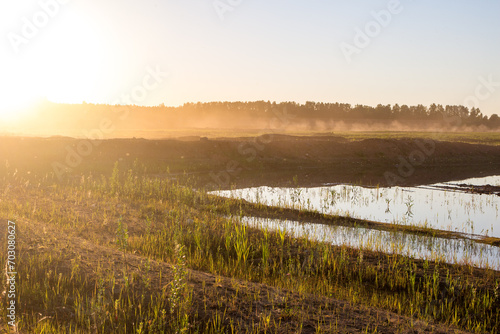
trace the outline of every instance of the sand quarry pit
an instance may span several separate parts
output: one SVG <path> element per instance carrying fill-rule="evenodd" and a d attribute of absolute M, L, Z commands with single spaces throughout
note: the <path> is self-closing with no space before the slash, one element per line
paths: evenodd
<path fill-rule="evenodd" d="M 497 332 L 500 307 L 500 272 L 465 264 L 449 264 L 325 243 L 279 231 L 269 231 L 242 225 L 235 217 L 248 215 L 373 228 L 378 224 L 346 217 L 329 216 L 300 209 L 282 209 L 209 195 L 206 190 L 265 185 L 304 187 L 332 183 L 383 185 L 392 180 L 398 185 L 417 185 L 499 174 L 500 146 L 431 140 L 425 137 L 356 139 L 334 136 L 302 136 L 269 135 L 243 138 L 112 139 L 99 142 L 63 137 L 41 138 L 4 137 L 0 142 L 0 155 L 4 161 L 0 168 L 0 228 L 7 231 L 8 219 L 16 224 L 16 268 L 18 275 L 19 333 L 63 332 L 70 327 L 80 333 L 114 332 L 137 333 L 176 332 L 308 333 L 325 332 L 430 333 Z M 411 228 L 408 233 L 447 237 L 427 229 Z M 0 248 L 7 249 L 7 234 L 0 234 Z M 7 325 L 1 317 L 0 329 L 7 333 Z M 0 261 L 7 262 L 7 253 L 1 252 Z M 5 298 L 1 298 L 2 311 L 6 309 Z"/>

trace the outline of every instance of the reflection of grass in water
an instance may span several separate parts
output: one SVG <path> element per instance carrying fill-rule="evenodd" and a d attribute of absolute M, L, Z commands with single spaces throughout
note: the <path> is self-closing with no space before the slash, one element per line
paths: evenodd
<path fill-rule="evenodd" d="M 171 332 L 185 329 L 189 332 L 220 332 L 234 327 L 236 332 L 246 332 L 237 322 L 228 319 L 238 306 L 251 306 L 266 290 L 254 294 L 212 295 L 206 289 L 207 299 L 196 304 L 186 283 L 188 274 L 183 270 L 189 268 L 231 278 L 257 282 L 305 295 L 310 294 L 347 300 L 352 303 L 374 306 L 423 319 L 430 319 L 479 331 L 498 331 L 499 301 L 492 292 L 500 277 L 496 272 L 489 270 L 476 271 L 470 266 L 449 266 L 441 262 L 421 261 L 392 254 L 377 254 L 366 250 L 369 245 L 380 246 L 386 242 L 379 238 L 370 239 L 362 252 L 344 245 L 337 247 L 312 240 L 312 231 L 305 237 L 292 237 L 284 230 L 266 232 L 243 226 L 239 222 L 220 216 L 243 211 L 244 202 L 216 198 L 169 180 L 147 177 L 141 167 L 137 166 L 129 171 L 117 170 L 112 178 L 87 175 L 59 184 L 49 175 L 36 176 L 30 183 L 18 175 L 6 175 L 1 184 L 3 193 L 9 193 L 9 201 L 0 201 L 0 214 L 32 222 L 46 224 L 49 234 L 39 233 L 44 238 L 53 239 L 49 244 L 57 248 L 37 252 L 20 254 L 19 271 L 25 279 L 19 280 L 19 299 L 22 303 L 19 326 L 22 331 L 58 333 L 74 332 L 135 333 Z M 79 236 L 93 243 L 118 248 L 112 241 L 117 236 L 124 240 L 125 224 L 118 228 L 120 216 L 127 227 L 127 242 L 119 243 L 125 252 L 128 267 L 116 266 L 89 268 L 87 260 L 77 253 L 72 259 L 70 268 L 65 267 L 69 262 L 64 250 L 56 247 L 66 242 L 65 236 Z M 264 312 L 253 329 L 259 333 L 290 318 L 299 324 L 303 321 L 294 310 L 285 306 L 291 301 L 285 298 L 274 306 L 283 308 L 282 316 Z M 149 258 L 177 265 L 174 285 L 159 273 L 160 283 L 147 280 L 152 268 L 146 261 L 136 270 L 132 265 L 137 258 L 144 262 Z M 390 248 L 396 252 L 402 249 L 394 236 Z M 154 284 L 171 287 L 158 291 L 151 289 Z M 7 254 L 0 252 L 0 260 L 3 264 Z M 179 305 L 181 295 L 186 296 L 184 305 Z M 320 318 L 320 323 L 329 323 L 332 319 Z M 258 205 L 263 212 L 271 209 L 263 205 Z M 50 230 L 59 232 L 58 238 L 50 234 Z M 39 313 L 49 316 L 41 321 Z M 0 246 L 5 250 L 3 239 Z"/>
<path fill-rule="evenodd" d="M 330 207 L 330 203 L 336 203 L 339 199 L 348 200 L 353 196 L 351 194 L 356 187 L 355 186 L 343 185 L 340 191 L 332 190 L 328 188 L 320 188 L 319 193 L 314 190 L 310 193 L 307 189 L 304 196 L 316 195 L 319 194 L 320 197 L 318 210 L 311 208 L 309 200 L 305 206 L 301 197 L 293 195 L 296 192 L 302 193 L 303 189 L 289 188 L 276 188 L 262 187 L 250 189 L 256 193 L 263 194 L 261 203 L 255 205 L 260 209 L 264 211 L 269 204 L 282 208 L 295 209 L 300 217 L 302 211 L 312 217 L 326 217 L 325 224 L 331 224 L 333 219 L 334 224 L 340 223 L 334 219 L 336 216 L 351 217 L 351 212 L 338 209 L 334 211 Z M 426 235 L 436 237 L 443 239 L 455 238 L 469 240 L 473 240 L 474 245 L 478 244 L 499 245 L 499 239 L 494 237 L 488 237 L 488 231 L 491 229 L 481 231 L 481 237 L 475 236 L 469 236 L 461 233 L 456 226 L 453 232 L 453 225 L 448 225 L 446 230 L 436 230 L 436 227 L 427 220 L 420 222 L 416 222 L 410 219 L 411 214 L 414 201 L 412 197 L 408 196 L 405 202 L 407 212 L 401 221 L 393 220 L 389 224 L 369 222 L 361 220 L 355 220 L 354 225 L 359 224 L 371 229 L 377 229 L 391 232 L 395 230 L 401 231 L 407 234 Z M 377 188 L 377 198 L 372 200 L 384 200 L 388 206 L 391 201 L 385 188 L 379 192 L 379 188 Z M 469 219 L 462 227 L 460 231 L 467 233 L 474 233 L 474 225 L 473 221 Z M 236 193 L 221 192 L 233 198 L 244 198 L 244 194 L 249 192 L 243 188 Z M 396 187 L 395 196 L 400 196 L 403 201 L 404 192 L 399 191 Z M 292 194 L 290 197 L 297 200 L 293 201 L 287 199 L 286 194 Z M 344 220 L 340 225 L 347 226 L 352 226 L 352 222 L 346 225 Z M 426 195 L 426 199 L 432 198 L 433 192 L 429 195 Z M 363 199 L 364 205 L 368 206 L 367 200 Z M 449 196 L 455 196 L 456 192 L 451 192 Z M 477 261 L 473 263 L 485 263 L 485 261 Z M 463 205 L 463 198 L 458 202 Z M 278 190 L 280 189 L 286 190 L 284 192 Z M 453 204 L 457 204 L 454 199 Z M 374 191 L 369 193 L 373 195 Z M 483 247 L 479 245 L 476 247 Z"/>
<path fill-rule="evenodd" d="M 448 239 L 422 236 L 395 231 L 391 232 L 380 231 L 363 228 L 352 228 L 340 226 L 335 226 L 311 224 L 303 224 L 296 222 L 285 222 L 276 220 L 270 221 L 256 221 L 252 223 L 252 219 L 246 219 L 245 222 L 264 228 L 271 227 L 275 229 L 293 231 L 293 236 L 311 238 L 317 241 L 331 243 L 338 246 L 345 246 L 387 253 L 391 253 L 443 262 L 459 264 L 468 264 L 478 267 L 500 269 L 500 248 L 484 244 L 480 244 L 472 240 L 466 239 Z"/>
<path fill-rule="evenodd" d="M 406 216 L 412 219 L 413 215 L 412 209 L 414 204 L 412 199 L 411 196 L 408 196 L 407 201 L 405 203 L 406 207 L 406 211 L 405 216 Z"/>
<path fill-rule="evenodd" d="M 400 219 L 401 223 L 411 226 L 469 233 L 477 233 L 476 226 L 472 218 L 476 215 L 484 215 L 487 207 L 489 215 L 494 215 L 498 216 L 498 205 L 491 196 L 480 196 L 463 198 L 460 193 L 443 191 L 444 198 L 440 198 L 436 207 L 436 211 L 432 211 L 434 191 L 426 194 L 424 198 L 419 198 L 418 203 L 413 196 L 406 195 L 407 191 L 396 186 L 392 192 L 393 199 L 386 188 L 380 190 L 379 188 L 367 189 L 364 194 L 359 186 L 343 185 L 338 189 L 333 189 L 326 187 L 319 188 L 319 192 L 314 188 L 309 189 L 303 188 L 274 188 L 264 187 L 241 189 L 237 195 L 228 191 L 223 192 L 224 195 L 239 198 L 247 198 L 256 203 L 300 210 L 311 211 L 333 215 L 354 216 L 358 218 L 388 222 L 391 218 L 387 215 L 394 215 L 393 220 Z M 418 208 L 419 220 L 416 219 L 415 204 L 425 204 L 430 209 L 427 217 L 422 215 L 422 208 Z M 454 207 L 459 207 L 463 209 L 464 215 L 452 217 Z M 489 227 L 485 228 L 485 219 L 483 217 L 481 233 L 485 236 L 491 233 Z M 375 205 L 375 213 L 370 214 L 367 209 Z M 392 201 L 394 211 L 389 207 Z M 382 204 L 385 200 L 386 204 L 384 209 Z M 457 219 L 463 223 L 454 223 Z M 445 206 L 441 208 L 442 200 Z M 255 196 L 248 196 L 253 192 Z"/>

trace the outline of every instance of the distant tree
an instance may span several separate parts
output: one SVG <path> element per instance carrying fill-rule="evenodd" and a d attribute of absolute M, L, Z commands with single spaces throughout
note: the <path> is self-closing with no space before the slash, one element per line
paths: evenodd
<path fill-rule="evenodd" d="M 392 115 L 392 110 L 390 105 L 386 105 L 378 104 L 374 111 L 374 118 L 379 119 L 390 119 Z"/>
<path fill-rule="evenodd" d="M 433 104 L 430 105 L 428 109 L 428 114 L 431 119 L 435 120 L 436 119 L 440 119 L 438 118 L 442 116 L 441 115 L 439 111 L 439 109 L 437 105 L 433 103 Z"/>
<path fill-rule="evenodd" d="M 472 107 L 470 111 L 469 116 L 467 120 L 467 124 L 472 125 L 480 125 L 482 121 L 483 116 L 479 108 Z"/>
<path fill-rule="evenodd" d="M 397 119 L 398 118 L 400 117 L 401 109 L 399 105 L 397 104 L 395 104 L 392 108 L 392 113 L 393 117 Z"/>
<path fill-rule="evenodd" d="M 464 120 L 468 118 L 469 116 L 469 109 L 467 107 L 463 106 L 459 105 L 461 106 L 456 106 L 457 111 L 457 115 Z"/>
<path fill-rule="evenodd" d="M 406 105 L 402 105 L 400 109 L 401 120 L 402 119 L 407 119 L 411 117 L 411 115 L 410 108 Z"/>
<path fill-rule="evenodd" d="M 489 119 L 488 124 L 491 128 L 496 128 L 500 127 L 500 117 L 496 114 L 492 114 Z"/>
<path fill-rule="evenodd" d="M 425 119 L 427 116 L 428 115 L 426 107 L 420 104 L 413 108 L 413 117 L 417 119 Z"/>

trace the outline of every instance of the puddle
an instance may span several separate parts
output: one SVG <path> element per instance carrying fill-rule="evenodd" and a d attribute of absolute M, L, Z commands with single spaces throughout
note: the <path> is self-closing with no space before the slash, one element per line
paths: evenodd
<path fill-rule="evenodd" d="M 500 248 L 475 242 L 467 239 L 448 239 L 408 234 L 403 232 L 389 232 L 362 228 L 335 226 L 307 223 L 250 217 L 242 217 L 240 221 L 250 226 L 263 229 L 287 231 L 292 237 L 306 237 L 311 240 L 330 243 L 334 245 L 342 245 L 369 250 L 404 255 L 414 258 L 445 262 L 455 264 L 469 264 L 476 267 L 500 270 Z"/>
<path fill-rule="evenodd" d="M 492 194 L 478 194 L 439 188 L 443 183 L 429 186 L 413 187 L 370 188 L 351 185 L 334 185 L 311 188 L 283 188 L 263 187 L 240 189 L 228 191 L 217 191 L 212 193 L 220 196 L 244 199 L 251 202 L 282 207 L 311 210 L 327 214 L 346 216 L 374 221 L 410 225 L 424 226 L 430 228 L 487 236 L 500 237 L 500 196 Z M 461 184 L 482 185 L 500 185 L 500 176 L 493 177 L 479 178 L 450 182 L 443 185 Z"/>

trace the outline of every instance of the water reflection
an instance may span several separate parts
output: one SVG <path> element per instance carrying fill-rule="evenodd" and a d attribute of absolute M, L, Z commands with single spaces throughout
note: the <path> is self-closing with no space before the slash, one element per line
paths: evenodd
<path fill-rule="evenodd" d="M 440 189 L 431 186 L 413 187 L 370 188 L 349 185 L 332 185 L 323 187 L 309 188 L 284 188 L 262 187 L 213 192 L 219 196 L 241 198 L 251 202 L 290 208 L 311 210 L 327 214 L 346 216 L 382 222 L 410 225 L 417 225 L 431 228 L 491 236 L 500 237 L 499 214 L 500 196 L 482 194 L 476 194 Z M 479 179 L 473 179 L 452 182 L 455 184 L 464 183 L 481 185 L 484 184 L 500 185 L 500 176 Z"/>
<path fill-rule="evenodd" d="M 241 217 L 242 222 L 250 226 L 265 229 L 286 231 L 293 237 L 305 237 L 311 240 L 330 243 L 334 245 L 344 245 L 352 247 L 387 253 L 398 254 L 420 259 L 425 259 L 455 264 L 468 264 L 478 267 L 500 270 L 500 248 L 475 242 L 467 239 L 448 239 L 414 235 L 396 231 L 392 232 L 382 231 L 356 227 L 333 226 L 317 224 L 250 217 Z"/>

